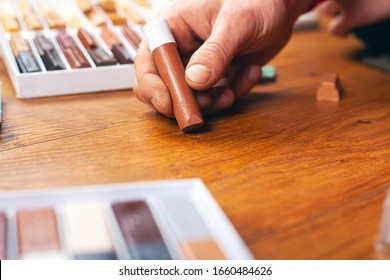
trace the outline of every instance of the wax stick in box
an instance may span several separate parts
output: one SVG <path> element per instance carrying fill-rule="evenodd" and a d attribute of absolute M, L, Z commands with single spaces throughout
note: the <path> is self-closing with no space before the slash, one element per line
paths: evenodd
<path fill-rule="evenodd" d="M 19 32 L 20 30 L 20 26 L 15 13 L 14 7 L 13 7 L 11 2 L 9 1 L 2 1 L 4 2 L 0 2 L 0 18 L 5 32 Z"/>
<path fill-rule="evenodd" d="M 70 65 L 72 69 L 79 68 L 86 68 L 91 66 L 86 58 L 71 36 L 64 30 L 63 30 L 59 32 L 57 36 L 57 40 L 64 54 Z"/>
<path fill-rule="evenodd" d="M 92 25 L 101 27 L 106 26 L 106 22 L 104 16 L 95 8 L 93 8 L 83 13 L 85 14 L 85 15 L 88 19 Z"/>
<path fill-rule="evenodd" d="M 93 37 L 84 29 L 81 28 L 78 32 L 78 36 L 80 40 L 84 46 L 87 50 L 89 54 L 92 58 L 97 66 L 106 66 L 113 65 L 117 64 L 117 60 L 113 57 L 108 54 L 102 47 L 100 47 Z"/>
<path fill-rule="evenodd" d="M 29 30 L 40 30 L 42 29 L 42 25 L 40 21 L 27 0 L 20 0 L 18 4 L 18 11 L 19 13 L 22 17 L 26 25 Z"/>
<path fill-rule="evenodd" d="M 36 60 L 28 42 L 28 41 L 18 34 L 16 34 L 11 37 L 10 44 L 13 53 L 17 63 L 20 73 L 28 73 L 37 72 L 41 71 L 41 70 Z"/>
<path fill-rule="evenodd" d="M 82 12 L 84 12 L 84 13 L 92 9 L 92 7 L 91 0 L 76 0 L 76 2 Z"/>
<path fill-rule="evenodd" d="M 126 25 L 125 24 L 122 28 L 122 32 L 125 37 L 133 47 L 134 47 L 137 51 L 142 39 L 141 38 L 132 28 Z"/>
<path fill-rule="evenodd" d="M 133 24 L 137 24 L 141 25 L 145 24 L 145 19 L 131 6 L 129 4 L 127 0 L 116 0 L 116 3 L 117 5 L 122 11 L 126 16 L 126 17 L 130 19 Z"/>
<path fill-rule="evenodd" d="M 124 46 L 122 42 L 113 31 L 105 27 L 102 29 L 101 36 L 102 38 L 106 44 L 112 52 L 120 64 L 130 64 L 133 62 L 130 56 L 130 55 Z"/>
<path fill-rule="evenodd" d="M 39 33 L 34 40 L 35 45 L 42 60 L 45 66 L 48 71 L 65 69 L 65 67 L 60 57 L 53 44 L 49 39 L 44 36 L 40 34 Z"/>
<path fill-rule="evenodd" d="M 64 21 L 61 17 L 47 2 L 48 1 L 41 0 L 36 1 L 37 5 L 37 6 L 44 17 L 48 24 L 51 29 L 63 29 L 67 26 L 66 25 Z"/>

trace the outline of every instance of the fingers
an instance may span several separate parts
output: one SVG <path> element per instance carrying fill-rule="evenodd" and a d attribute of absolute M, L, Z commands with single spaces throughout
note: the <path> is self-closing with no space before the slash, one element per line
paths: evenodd
<path fill-rule="evenodd" d="M 176 15 L 175 19 L 170 19 L 169 23 L 182 54 L 190 54 L 195 50 L 189 61 L 186 70 L 186 82 L 197 92 L 197 100 L 204 113 L 212 113 L 223 110 L 231 106 L 236 99 L 246 95 L 261 77 L 261 65 L 268 60 L 285 45 L 291 31 L 286 32 L 285 36 L 279 31 L 278 36 L 284 37 L 278 43 L 276 38 L 267 37 L 266 27 L 271 28 L 261 21 L 254 23 L 252 14 L 247 9 L 242 9 L 240 14 L 232 13 L 232 9 L 220 10 L 217 19 L 208 21 L 210 25 L 201 32 L 196 32 L 185 22 L 189 19 Z M 159 112 L 169 117 L 173 117 L 173 107 L 168 89 L 159 76 L 150 52 L 145 41 L 142 41 L 135 61 L 136 69 L 137 83 L 134 90 L 136 96 L 142 101 Z M 229 87 L 219 87 L 215 89 L 209 89 L 214 85 L 225 75 L 229 66 L 238 53 L 247 54 L 240 57 L 242 69 L 236 74 Z M 199 48 L 199 42 L 206 39 Z M 258 58 L 252 59 L 255 54 Z M 199 24 L 195 22 L 190 26 Z"/>
<path fill-rule="evenodd" d="M 142 41 L 135 59 L 135 69 L 137 82 L 134 88 L 134 92 L 136 97 L 143 102 L 148 105 L 155 110 L 164 115 L 168 117 L 173 117 L 173 108 L 172 103 L 169 92 L 166 86 L 158 74 L 158 71 L 154 63 L 153 59 L 145 41 L 146 40 Z"/>
<path fill-rule="evenodd" d="M 224 87 L 220 87 L 204 91 L 198 91 L 196 95 L 198 103 L 201 109 L 205 114 L 209 114 L 224 110 L 232 106 L 236 99 L 240 98 L 248 94 L 255 84 L 261 77 L 261 69 L 260 65 L 264 64 L 278 52 L 282 49 L 289 39 L 289 32 L 287 32 L 280 40 L 256 53 L 243 56 L 239 58 L 241 68 L 234 76 L 229 86 L 230 88 Z M 136 74 L 138 82 L 135 87 L 134 92 L 139 99 L 157 111 L 169 117 L 173 117 L 173 107 L 169 92 L 167 88 L 159 76 L 155 65 L 146 43 L 143 41 L 140 46 L 136 59 Z M 220 71 L 224 75 L 226 70 Z"/>
<path fill-rule="evenodd" d="M 334 33 L 332 34 L 337 35 L 341 36 L 346 34 L 351 28 L 351 21 L 347 16 L 345 12 L 345 7 L 343 7 L 340 3 L 333 0 L 334 1 L 328 1 L 321 4 L 317 9 L 317 11 L 321 14 L 327 15 L 327 16 L 331 17 L 328 27 L 329 32 Z"/>
<path fill-rule="evenodd" d="M 243 33 L 252 32 L 251 26 L 239 26 L 243 28 L 239 28 L 234 24 L 240 24 L 241 20 L 236 17 L 232 18 L 231 14 L 227 14 L 225 18 L 224 13 L 220 13 L 214 24 L 210 35 L 207 39 L 195 52 L 192 56 L 187 66 L 186 73 L 186 79 L 189 85 L 196 90 L 201 91 L 207 90 L 219 81 L 224 75 L 243 42 L 247 38 Z"/>
<path fill-rule="evenodd" d="M 382 20 L 390 17 L 390 1 L 388 0 L 364 1 L 366 0 L 334 0 L 330 2 L 336 1 L 335 5 L 339 5 L 339 12 L 330 22 L 328 27 L 329 31 L 336 35 L 344 35 L 353 29 L 359 27 L 371 24 Z"/>
<path fill-rule="evenodd" d="M 204 92 L 200 92 L 196 94 L 197 101 L 203 113 L 210 114 L 225 110 L 229 108 L 233 105 L 236 100 L 248 94 L 253 87 L 261 77 L 261 68 L 258 64 L 253 64 L 242 68 L 235 75 L 229 87 L 224 86 L 222 87 L 216 87 Z"/>
<path fill-rule="evenodd" d="M 239 70 L 235 75 L 232 81 L 231 86 L 234 92 L 237 99 L 242 97 L 249 93 L 250 91 L 260 79 L 261 77 L 261 69 L 260 65 L 255 64 L 251 64 Z"/>
<path fill-rule="evenodd" d="M 144 40 L 140 46 L 135 61 L 135 66 L 137 80 L 134 86 L 134 92 L 136 97 L 143 102 L 158 112 L 168 117 L 174 117 L 172 103 L 168 89 L 161 79 L 160 76 L 145 42 Z M 210 88 L 207 92 L 200 92 L 196 93 L 196 98 L 201 110 L 205 114 L 210 114 L 227 109 L 232 106 L 235 100 L 235 95 L 232 89 L 225 87 Z"/>
<path fill-rule="evenodd" d="M 339 3 L 332 1 L 327 1 L 322 3 L 315 9 L 319 12 L 317 13 L 323 14 L 328 16 L 333 17 L 340 13 L 342 10 L 342 9 Z"/>
<path fill-rule="evenodd" d="M 200 47 L 202 41 L 209 36 L 211 28 L 210 23 L 204 19 L 204 14 L 202 17 L 203 20 L 200 28 L 199 25 L 200 17 L 198 13 L 192 12 L 200 9 L 205 10 L 209 10 L 211 6 L 215 6 L 215 3 L 207 3 L 207 5 L 203 4 L 198 1 L 171 1 L 169 5 L 159 14 L 159 18 L 166 19 L 168 22 L 177 44 L 178 49 L 181 55 L 186 55 L 191 54 Z"/>
<path fill-rule="evenodd" d="M 186 79 L 189 85 L 193 88 L 200 91 L 205 90 L 213 86 L 223 75 L 234 56 L 232 48 L 227 48 L 221 43 L 221 39 L 215 39 L 215 37 L 210 37 L 194 54 L 191 58 L 186 70 Z"/>
<path fill-rule="evenodd" d="M 140 46 L 135 61 L 135 66 L 137 80 L 134 86 L 134 93 L 137 98 L 158 112 L 168 117 L 174 117 L 172 103 L 168 89 L 158 74 L 158 72 L 145 41 L 143 41 Z M 196 93 L 196 98 L 201 110 L 205 114 L 210 114 L 227 109 L 232 106 L 235 100 L 235 95 L 232 89 L 225 87 L 210 88 L 207 92 L 200 92 Z"/>
<path fill-rule="evenodd" d="M 389 17 L 390 13 L 390 1 L 386 0 L 382 3 L 387 3 L 389 9 L 386 9 L 385 5 L 380 6 L 376 5 L 372 5 L 369 1 L 361 1 L 345 0 L 347 1 L 338 0 L 337 3 L 330 2 L 336 7 L 338 6 L 338 13 L 334 15 L 330 22 L 329 21 L 328 30 L 335 35 L 344 36 L 354 28 L 370 24 L 383 18 L 386 18 L 386 10 Z"/>
<path fill-rule="evenodd" d="M 201 44 L 194 35 L 193 30 L 185 20 L 180 16 L 174 17 L 167 17 L 168 22 L 173 34 L 177 44 L 178 49 L 181 55 L 187 55 L 192 54 L 195 50 L 199 48 Z"/>
<path fill-rule="evenodd" d="M 332 18 L 328 26 L 328 30 L 335 35 L 342 36 L 346 35 L 350 30 L 354 24 L 354 22 L 350 19 L 349 19 L 345 13 L 340 13 L 340 14 Z"/>
<path fill-rule="evenodd" d="M 235 95 L 231 88 L 225 87 L 217 87 L 209 90 L 205 92 L 200 92 L 196 94 L 197 101 L 201 109 L 204 114 L 212 114 L 230 108 L 234 104 L 235 100 Z"/>

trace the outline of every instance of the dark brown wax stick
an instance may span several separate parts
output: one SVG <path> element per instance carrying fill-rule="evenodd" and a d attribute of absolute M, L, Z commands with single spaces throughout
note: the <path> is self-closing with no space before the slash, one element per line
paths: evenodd
<path fill-rule="evenodd" d="M 52 42 L 47 38 L 42 35 L 37 35 L 34 41 L 39 54 L 45 66 L 48 71 L 65 69 L 65 67 L 61 59 Z"/>
<path fill-rule="evenodd" d="M 152 53 L 153 58 L 161 78 L 167 86 L 170 93 L 173 105 L 174 114 L 178 123 L 179 128 L 185 132 L 189 132 L 200 128 L 204 126 L 204 122 L 203 117 L 191 88 L 187 83 L 185 79 L 185 74 L 184 67 L 177 49 L 176 43 L 170 30 L 166 20 L 157 19 L 148 23 L 144 27 L 144 32 L 148 41 L 149 47 Z"/>
<path fill-rule="evenodd" d="M 94 61 L 94 62 L 97 66 L 104 66 L 113 65 L 117 64 L 117 60 L 113 57 L 110 56 L 104 49 L 100 47 L 93 37 L 84 29 L 80 28 L 77 34 L 78 37 Z"/>
<path fill-rule="evenodd" d="M 131 59 L 130 55 L 124 47 L 122 42 L 113 31 L 107 28 L 102 28 L 101 35 L 101 37 L 112 52 L 120 64 L 129 64 L 133 63 L 132 59 Z"/>

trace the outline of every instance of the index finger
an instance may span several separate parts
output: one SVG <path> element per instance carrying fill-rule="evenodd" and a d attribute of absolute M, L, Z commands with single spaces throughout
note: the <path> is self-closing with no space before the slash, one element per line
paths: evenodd
<path fill-rule="evenodd" d="M 134 88 L 134 92 L 137 98 L 141 101 L 148 105 L 160 113 L 168 117 L 173 117 L 173 108 L 171 98 L 167 87 L 160 77 L 149 49 L 145 38 L 141 43 L 138 50 L 137 54 L 135 58 L 135 70 L 137 82 L 137 87 Z"/>

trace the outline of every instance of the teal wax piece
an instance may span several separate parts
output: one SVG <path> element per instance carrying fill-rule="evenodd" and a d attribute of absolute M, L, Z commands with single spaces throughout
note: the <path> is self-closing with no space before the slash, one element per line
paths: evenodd
<path fill-rule="evenodd" d="M 276 67 L 274 66 L 263 66 L 262 69 L 262 80 L 275 80 L 276 78 Z"/>

